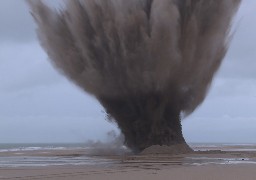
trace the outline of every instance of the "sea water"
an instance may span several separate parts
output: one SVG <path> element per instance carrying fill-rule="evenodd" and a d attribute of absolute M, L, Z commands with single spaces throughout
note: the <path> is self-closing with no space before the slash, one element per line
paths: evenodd
<path fill-rule="evenodd" d="M 80 143 L 57 143 L 53 144 L 45 143 L 26 143 L 28 144 L 22 143 L 9 143 L 11 144 L 5 143 L 0 143 L 0 152 L 8 152 L 23 151 L 27 151 L 44 150 L 58 150 L 73 149 L 82 148 L 86 148 L 86 146 L 84 144 Z"/>
<path fill-rule="evenodd" d="M 85 144 L 79 143 L 59 143 L 55 144 L 0 144 L 0 168 L 13 167 L 32 167 L 53 166 L 76 165 L 101 165 L 113 163 L 113 161 L 105 158 L 101 158 L 89 156 L 81 153 L 77 154 L 72 154 L 72 152 L 76 153 L 78 150 L 86 152 L 91 147 L 87 147 Z M 64 151 L 67 150 L 70 152 L 63 155 L 58 153 L 58 151 Z M 41 153 L 35 153 L 39 151 Z"/>
<path fill-rule="evenodd" d="M 56 144 L 0 144 L 0 168 L 25 167 L 33 167 L 54 166 L 77 165 L 87 165 L 107 166 L 117 164 L 121 165 L 122 161 L 121 158 L 107 158 L 104 155 L 100 156 L 91 156 L 86 153 L 87 150 L 91 148 L 82 143 L 58 143 Z M 223 151 L 256 151 L 256 144 L 239 144 L 217 143 L 213 144 L 207 143 L 191 143 L 190 146 L 196 151 L 220 150 Z M 195 157 L 185 157 L 180 163 L 182 164 L 199 165 L 215 163 L 220 164 L 254 163 L 255 165 L 255 160 L 249 159 L 230 158 L 230 159 L 221 158 Z M 57 152 L 65 152 L 66 150 L 69 152 L 62 154 Z M 40 152 L 38 156 L 37 152 Z M 76 152 L 80 151 L 79 153 Z"/>

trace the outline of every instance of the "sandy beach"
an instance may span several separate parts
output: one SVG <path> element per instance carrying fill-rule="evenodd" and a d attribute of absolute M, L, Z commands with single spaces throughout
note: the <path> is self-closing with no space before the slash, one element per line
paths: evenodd
<path fill-rule="evenodd" d="M 0 152 L 0 158 L 16 158 L 17 162 L 23 159 L 24 162 L 31 161 L 35 164 L 31 164 L 8 167 L 0 166 L 0 179 L 19 179 L 17 180 L 38 179 L 63 180 L 67 179 L 78 180 L 84 179 L 89 180 L 97 180 L 101 179 L 108 180 L 127 180 L 140 179 L 155 180 L 153 179 L 164 180 L 168 179 L 177 180 L 186 180 L 190 179 L 201 180 L 209 179 L 238 180 L 256 180 L 256 151 L 242 151 L 243 149 L 248 150 L 246 146 L 234 147 L 229 148 L 225 147 L 221 150 L 207 147 L 193 148 L 198 150 L 190 154 L 174 155 L 163 154 L 145 155 L 89 155 L 86 150 L 82 149 L 70 150 L 52 150 L 44 151 L 40 150 L 36 151 L 8 152 Z M 40 161 L 46 161 L 46 160 L 52 163 L 47 165 L 40 165 Z M 64 158 L 66 164 L 55 164 L 52 162 L 62 162 Z M 200 151 L 200 148 L 202 149 L 206 148 L 211 149 L 206 151 Z M 48 157 L 51 161 L 47 160 Z M 70 164 L 66 162 L 72 162 Z"/>
<path fill-rule="evenodd" d="M 204 180 L 208 179 L 210 180 L 214 179 L 219 180 L 221 179 L 226 180 L 256 180 L 256 165 L 214 165 L 196 166 L 164 167 L 160 167 L 155 169 L 147 168 L 149 169 L 139 167 L 137 168 L 90 168 L 81 166 L 73 167 L 75 166 L 59 167 L 31 168 L 26 168 L 0 169 L 0 179 L 17 179 L 21 180 L 34 179 L 46 179 L 59 180 L 66 179 L 79 180 L 83 179 L 90 180 L 97 180 L 101 179 L 108 180 L 127 180 L 140 179 L 155 180 L 153 179 L 164 180 L 168 179 L 177 180 L 189 180 L 187 179 Z"/>

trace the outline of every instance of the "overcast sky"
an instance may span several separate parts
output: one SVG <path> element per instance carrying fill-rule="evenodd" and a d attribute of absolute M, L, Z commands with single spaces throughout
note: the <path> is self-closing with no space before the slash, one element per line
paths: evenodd
<path fill-rule="evenodd" d="M 35 25 L 23 0 L 0 0 L 0 143 L 56 142 L 84 142 L 89 139 L 98 140 L 105 140 L 107 132 L 113 129 L 117 131 L 116 125 L 108 123 L 105 119 L 105 115 L 101 106 L 96 100 L 83 92 L 53 69 L 46 56 L 39 44 L 35 34 Z M 235 21 L 235 27 L 236 31 L 229 51 L 224 61 L 220 70 L 216 76 L 205 101 L 194 113 L 183 121 L 183 132 L 185 137 L 188 142 L 219 142 L 256 143 L 256 32 L 256 0 L 244 0 Z M 56 3 L 52 0 L 49 2 Z"/>

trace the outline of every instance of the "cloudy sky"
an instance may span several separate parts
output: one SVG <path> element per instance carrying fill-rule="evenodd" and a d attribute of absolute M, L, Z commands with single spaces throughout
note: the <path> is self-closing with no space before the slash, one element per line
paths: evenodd
<path fill-rule="evenodd" d="M 89 139 L 98 140 L 105 140 L 107 132 L 113 129 L 117 131 L 115 124 L 111 124 L 106 121 L 103 109 L 95 99 L 86 94 L 55 71 L 49 62 L 46 55 L 40 46 L 35 34 L 35 25 L 23 0 L 1 0 L 0 3 L 0 143 L 56 142 L 84 142 Z M 219 142 L 256 143 L 256 32 L 256 0 L 244 0 L 236 18 L 234 27 L 235 31 L 235 35 L 228 53 L 217 75 L 206 99 L 202 105 L 190 116 L 183 121 L 183 132 L 185 137 L 188 142 Z M 49 1 L 54 4 L 53 0 Z"/>

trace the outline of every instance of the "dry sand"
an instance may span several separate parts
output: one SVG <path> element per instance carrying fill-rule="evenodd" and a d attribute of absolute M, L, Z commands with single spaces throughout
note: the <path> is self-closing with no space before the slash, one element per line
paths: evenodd
<path fill-rule="evenodd" d="M 99 165 L 97 163 L 92 165 L 69 165 L 57 166 L 35 167 L 24 167 L 0 168 L 0 179 L 34 180 L 35 179 L 60 180 L 111 180 L 134 180 L 138 179 L 157 180 L 214 180 L 256 180 L 256 152 L 244 152 L 230 151 L 226 152 L 220 151 L 203 151 L 180 155 L 142 155 L 134 156 L 130 155 L 126 156 L 97 156 L 98 159 L 109 159 L 116 163 L 103 164 Z M 61 150 L 48 152 L 48 156 L 83 156 L 84 154 L 83 150 L 71 151 L 62 151 Z M 39 151 L 32 152 L 22 152 L 27 154 L 25 155 L 38 156 L 45 156 L 47 153 Z M 0 157 L 9 156 L 12 154 L 11 153 L 0 153 Z M 16 156 L 20 155 L 16 152 Z"/>

